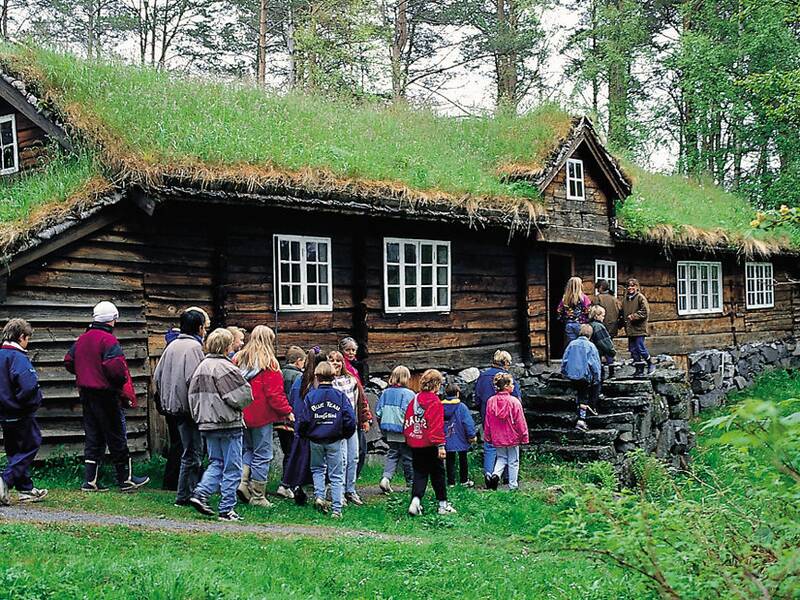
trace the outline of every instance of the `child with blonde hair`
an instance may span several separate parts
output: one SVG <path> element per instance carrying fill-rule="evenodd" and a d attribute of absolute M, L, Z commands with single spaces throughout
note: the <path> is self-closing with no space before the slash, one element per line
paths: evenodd
<path fill-rule="evenodd" d="M 567 342 L 571 342 L 577 338 L 579 334 L 580 325 L 588 322 L 588 312 L 591 305 L 591 300 L 583 291 L 581 278 L 577 277 L 571 277 L 566 284 L 564 294 L 557 308 L 558 319 L 564 324 Z"/>
<path fill-rule="evenodd" d="M 590 325 L 585 324 L 580 327 L 579 337 L 567 346 L 561 365 L 561 373 L 574 384 L 577 393 L 578 417 L 576 428 L 582 431 L 589 430 L 585 419 L 588 412 L 595 413 L 595 404 L 599 398 L 601 386 L 601 367 L 599 354 L 595 345 L 591 343 L 592 329 Z"/>
<path fill-rule="evenodd" d="M 411 451 L 406 443 L 403 433 L 403 424 L 407 407 L 414 398 L 415 394 L 409 387 L 411 375 L 407 367 L 400 365 L 393 369 L 389 378 L 389 386 L 381 393 L 376 406 L 376 413 L 381 431 L 384 436 L 389 447 L 383 474 L 379 484 L 380 489 L 387 494 L 393 491 L 390 483 L 396 471 L 398 464 L 401 460 L 407 486 L 411 487 L 413 480 L 413 471 Z"/>
<path fill-rule="evenodd" d="M 488 441 L 496 448 L 497 456 L 493 471 L 487 486 L 491 489 L 497 490 L 503 470 L 508 466 L 509 490 L 517 490 L 520 464 L 520 445 L 529 444 L 529 434 L 527 425 L 520 400 L 512 395 L 514 388 L 514 380 L 510 374 L 500 373 L 494 377 L 494 385 L 497 393 L 489 399 L 486 410 L 485 435 Z"/>

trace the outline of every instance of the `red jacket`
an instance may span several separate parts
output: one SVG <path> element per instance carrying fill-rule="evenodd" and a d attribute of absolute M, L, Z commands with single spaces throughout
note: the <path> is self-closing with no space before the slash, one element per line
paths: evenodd
<path fill-rule="evenodd" d="M 253 379 L 249 380 L 253 395 L 253 402 L 246 407 L 243 412 L 246 427 L 251 429 L 265 426 L 282 420 L 293 411 L 284 390 L 282 371 L 261 370 Z"/>
<path fill-rule="evenodd" d="M 445 445 L 444 418 L 444 412 L 443 407 L 437 395 L 432 392 L 422 391 L 409 404 L 406 410 L 404 422 L 404 434 L 407 444 L 413 448 L 420 448 Z"/>
<path fill-rule="evenodd" d="M 78 388 L 97 390 L 106 390 L 121 391 L 129 377 L 129 370 L 121 346 L 112 332 L 113 328 L 105 323 L 92 323 L 87 330 L 76 341 L 65 356 L 64 361 L 65 368 L 71 373 L 76 374 L 76 384 Z"/>

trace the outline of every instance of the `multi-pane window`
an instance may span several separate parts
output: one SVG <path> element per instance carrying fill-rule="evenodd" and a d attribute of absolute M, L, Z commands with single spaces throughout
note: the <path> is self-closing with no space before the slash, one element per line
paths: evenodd
<path fill-rule="evenodd" d="M 16 134 L 15 116 L 12 114 L 0 117 L 0 175 L 18 172 L 17 132 Z"/>
<path fill-rule="evenodd" d="M 684 315 L 722 312 L 722 274 L 721 263 L 705 261 L 680 261 L 677 265 L 677 283 L 678 315 Z"/>
<path fill-rule="evenodd" d="M 566 166 L 566 175 L 567 199 L 576 200 L 581 200 L 585 199 L 584 180 L 584 174 L 583 161 L 578 159 L 567 159 Z"/>
<path fill-rule="evenodd" d="M 750 309 L 774 307 L 773 268 L 772 263 L 765 263 L 747 262 L 745 266 L 746 278 L 746 308 Z"/>
<path fill-rule="evenodd" d="M 285 235 L 274 235 L 276 276 L 275 280 L 276 306 L 277 310 L 318 311 L 332 310 L 331 243 L 330 238 L 325 238 Z"/>
<path fill-rule="evenodd" d="M 444 241 L 384 238 L 384 292 L 386 312 L 438 312 L 450 310 L 450 242 Z"/>
<path fill-rule="evenodd" d="M 595 260 L 595 283 L 601 279 L 605 279 L 608 283 L 611 294 L 616 295 L 617 291 L 617 264 L 615 261 L 599 260 Z"/>

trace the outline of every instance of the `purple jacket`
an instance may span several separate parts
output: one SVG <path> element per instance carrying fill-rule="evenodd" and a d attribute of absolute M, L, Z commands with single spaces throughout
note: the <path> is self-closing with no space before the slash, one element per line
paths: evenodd
<path fill-rule="evenodd" d="M 31 363 L 26 351 L 11 344 L 5 342 L 0 349 L 0 421 L 8 419 L 18 419 L 34 413 L 42 403 L 42 394 L 36 372 Z"/>
<path fill-rule="evenodd" d="M 121 346 L 112 332 L 113 328 L 105 323 L 92 323 L 84 334 L 77 339 L 64 358 L 64 366 L 71 373 L 76 374 L 76 386 L 81 389 L 120 391 L 127 380 L 128 368 Z"/>

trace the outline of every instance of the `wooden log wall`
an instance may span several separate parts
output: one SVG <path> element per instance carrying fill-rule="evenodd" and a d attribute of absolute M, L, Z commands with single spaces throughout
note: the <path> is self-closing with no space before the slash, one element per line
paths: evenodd
<path fill-rule="evenodd" d="M 20 171 L 30 168 L 36 165 L 37 159 L 43 151 L 48 143 L 45 132 L 26 117 L 17 111 L 9 104 L 4 100 L 0 99 L 0 116 L 15 114 L 15 119 L 17 132 L 18 154 L 18 159 Z"/>

